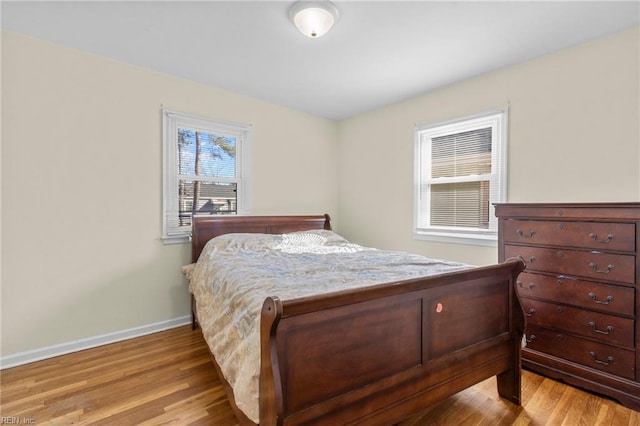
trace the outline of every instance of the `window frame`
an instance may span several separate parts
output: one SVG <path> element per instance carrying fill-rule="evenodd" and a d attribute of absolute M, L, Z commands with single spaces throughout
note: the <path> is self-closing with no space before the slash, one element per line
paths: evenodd
<path fill-rule="evenodd" d="M 163 108 L 162 113 L 163 137 L 163 192 L 162 215 L 162 241 L 166 244 L 184 243 L 190 241 L 191 233 L 191 225 L 172 225 L 170 220 L 179 214 L 178 180 L 179 181 L 177 152 L 178 148 L 178 128 L 184 128 L 216 134 L 232 135 L 236 137 L 236 178 L 218 178 L 214 180 L 222 182 L 236 183 L 237 197 L 236 215 L 250 214 L 251 186 L 250 167 L 251 137 L 252 129 L 251 125 L 233 123 L 185 113 Z"/>
<path fill-rule="evenodd" d="M 416 126 L 414 134 L 414 215 L 413 238 L 418 240 L 486 246 L 497 246 L 497 220 L 495 216 L 494 203 L 505 202 L 507 191 L 507 135 L 508 109 L 504 108 L 470 116 L 437 123 Z M 430 178 L 431 164 L 430 150 L 432 137 L 442 136 L 460 133 L 487 127 L 492 127 L 492 140 L 491 159 L 492 169 L 488 179 L 490 188 L 489 206 L 489 229 L 476 228 L 435 226 L 430 225 L 430 193 L 430 184 L 435 183 L 448 183 L 464 181 L 473 181 L 469 178 L 438 178 L 434 179 Z M 479 178 L 475 181 L 487 180 Z"/>

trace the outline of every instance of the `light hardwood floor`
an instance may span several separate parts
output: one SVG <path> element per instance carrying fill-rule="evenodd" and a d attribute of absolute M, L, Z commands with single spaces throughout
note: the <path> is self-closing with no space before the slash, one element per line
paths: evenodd
<path fill-rule="evenodd" d="M 0 374 L 0 416 L 21 420 L 22 424 L 85 425 L 206 425 L 231 426 L 237 423 L 220 382 L 215 373 L 207 347 L 199 331 L 193 332 L 186 326 L 122 342 L 4 370 Z M 529 372 L 523 371 L 523 405 L 518 407 L 498 397 L 494 377 L 441 402 L 402 422 L 400 426 L 438 425 L 640 425 L 640 413 L 628 409 L 614 402 Z"/>

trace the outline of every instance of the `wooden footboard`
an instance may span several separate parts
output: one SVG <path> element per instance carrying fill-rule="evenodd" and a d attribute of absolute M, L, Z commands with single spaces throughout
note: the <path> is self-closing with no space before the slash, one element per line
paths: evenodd
<path fill-rule="evenodd" d="M 392 424 L 427 406 L 494 375 L 498 376 L 498 393 L 515 404 L 520 404 L 520 346 L 524 328 L 524 316 L 515 288 L 516 277 L 525 268 L 522 261 L 514 259 L 499 265 L 382 285 L 370 288 L 284 302 L 276 298 L 267 298 L 262 309 L 261 337 L 260 425 L 337 424 Z"/>

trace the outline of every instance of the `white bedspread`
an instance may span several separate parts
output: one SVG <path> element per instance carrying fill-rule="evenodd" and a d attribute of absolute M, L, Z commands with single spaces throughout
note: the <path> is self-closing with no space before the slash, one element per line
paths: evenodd
<path fill-rule="evenodd" d="M 253 234 L 228 234 L 217 237 L 208 242 L 197 263 L 183 268 L 190 281 L 190 290 L 195 296 L 199 322 L 204 336 L 226 379 L 232 386 L 236 405 L 256 424 L 259 420 L 258 392 L 259 388 L 259 324 L 261 307 L 267 297 L 276 296 L 283 300 L 424 276 L 433 275 L 468 268 L 468 265 L 423 257 L 418 255 L 372 249 L 353 244 L 331 231 L 317 230 L 281 235 Z"/>

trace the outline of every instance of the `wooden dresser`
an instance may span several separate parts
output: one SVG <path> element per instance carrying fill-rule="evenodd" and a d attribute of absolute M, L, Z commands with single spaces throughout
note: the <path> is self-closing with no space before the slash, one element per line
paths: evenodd
<path fill-rule="evenodd" d="M 499 260 L 520 256 L 527 262 L 527 269 L 519 276 L 518 289 L 527 318 L 526 333 L 527 344 L 523 352 L 523 366 L 537 372 L 610 397 L 640 412 L 640 302 L 639 285 L 640 257 L 640 203 L 582 203 L 578 204 L 496 204 L 496 212 L 499 222 Z"/>

